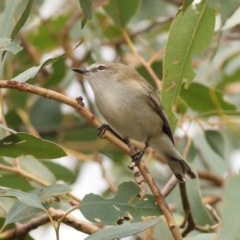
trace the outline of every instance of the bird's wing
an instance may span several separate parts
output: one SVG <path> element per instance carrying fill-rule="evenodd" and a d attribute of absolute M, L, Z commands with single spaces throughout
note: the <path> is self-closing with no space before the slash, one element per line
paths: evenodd
<path fill-rule="evenodd" d="M 165 114 L 159 98 L 155 92 L 152 86 L 144 79 L 144 81 L 139 81 L 139 84 L 142 86 L 144 93 L 147 97 L 148 103 L 161 118 L 163 122 L 163 132 L 168 135 L 172 142 L 175 144 L 174 141 L 172 131 L 170 127 L 169 123 Z"/>

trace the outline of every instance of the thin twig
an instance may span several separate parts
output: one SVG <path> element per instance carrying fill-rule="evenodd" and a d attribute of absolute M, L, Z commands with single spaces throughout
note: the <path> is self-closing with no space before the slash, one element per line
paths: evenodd
<path fill-rule="evenodd" d="M 17 166 L 15 167 L 9 166 L 2 164 L 0 164 L 0 169 L 6 170 L 17 174 L 24 177 L 24 178 L 32 180 L 46 187 L 50 185 L 48 182 L 27 172 L 23 170 Z M 66 194 L 78 202 L 77 203 L 78 205 L 80 201 L 81 203 L 81 200 L 77 197 L 70 193 L 68 193 Z M 73 201 L 73 205 L 76 205 L 75 201 L 74 203 Z"/>
<path fill-rule="evenodd" d="M 167 183 L 162 190 L 162 195 L 166 198 L 168 195 L 175 187 L 178 183 L 179 182 L 175 176 L 173 175 Z"/>
<path fill-rule="evenodd" d="M 138 52 L 135 47 L 130 38 L 127 32 L 122 28 L 121 29 L 122 35 L 123 35 L 128 45 L 131 49 L 137 58 L 143 65 L 149 73 L 155 82 L 156 85 L 158 90 L 161 91 L 161 84 L 160 80 L 151 67 Z"/>
<path fill-rule="evenodd" d="M 146 166 L 142 160 L 138 165 L 139 170 L 147 183 L 152 192 L 156 199 L 158 205 L 162 211 L 164 216 L 165 217 L 168 224 L 170 230 L 174 239 L 177 240 L 182 239 L 182 237 L 178 227 L 168 206 L 162 194 L 155 181 L 149 172 Z"/>
<path fill-rule="evenodd" d="M 112 193 L 116 193 L 117 192 L 117 188 L 112 182 L 109 178 L 109 176 L 107 174 L 102 162 L 102 157 L 97 153 L 93 155 L 93 159 L 97 162 L 98 162 L 101 168 L 102 174 L 102 176 L 107 183 L 108 184 L 108 188 Z"/>
<path fill-rule="evenodd" d="M 223 178 L 215 174 L 211 171 L 209 170 L 201 171 L 197 170 L 199 171 L 197 173 L 199 178 L 211 181 L 214 184 L 212 185 L 218 186 L 222 186 L 224 181 L 223 182 Z"/>
<path fill-rule="evenodd" d="M 49 223 L 49 218 L 46 214 L 42 216 L 39 216 L 41 217 L 31 219 L 31 220 L 24 224 L 20 224 L 18 223 L 14 229 L 8 230 L 2 233 L 0 233 L 0 239 L 24 239 L 24 235 L 25 236 L 32 230 L 37 228 L 38 227 L 46 224 Z M 101 229 L 87 222 L 80 220 L 76 218 L 71 215 L 66 215 L 62 221 L 63 223 L 76 229 L 77 230 L 90 235 L 99 230 Z M 58 221 L 65 213 L 64 211 L 60 210 L 56 210 L 52 208 L 48 210 L 53 220 Z"/>
<path fill-rule="evenodd" d="M 182 232 L 182 236 L 184 237 L 191 231 L 195 229 L 196 225 L 191 212 L 190 205 L 189 201 L 187 197 L 186 187 L 186 183 L 179 183 L 179 185 L 181 196 L 182 203 L 185 215 L 184 214 L 184 219 L 181 225 L 179 226 L 182 228 L 185 228 L 184 231 Z M 186 223 L 187 224 L 186 228 L 185 227 Z"/>

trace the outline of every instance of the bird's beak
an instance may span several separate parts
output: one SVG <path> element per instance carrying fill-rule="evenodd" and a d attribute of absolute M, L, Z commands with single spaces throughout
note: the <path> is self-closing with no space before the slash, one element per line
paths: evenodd
<path fill-rule="evenodd" d="M 88 72 L 88 70 L 87 69 L 73 68 L 72 70 L 79 73 L 84 74 Z"/>

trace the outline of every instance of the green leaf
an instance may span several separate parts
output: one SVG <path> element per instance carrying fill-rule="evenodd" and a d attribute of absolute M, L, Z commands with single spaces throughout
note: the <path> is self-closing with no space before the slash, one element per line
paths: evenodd
<path fill-rule="evenodd" d="M 19 201 L 16 201 L 10 209 L 7 215 L 6 220 L 6 224 L 12 223 L 15 222 L 20 222 L 24 220 L 26 221 L 29 220 L 35 215 L 43 211 L 42 209 L 31 207 L 27 205 L 23 204 Z"/>
<path fill-rule="evenodd" d="M 11 39 L 14 40 L 18 33 L 25 23 L 30 13 L 33 1 L 34 0 L 28 0 L 28 1 L 24 10 L 16 24 L 11 34 Z"/>
<path fill-rule="evenodd" d="M 59 84 L 63 79 L 65 75 L 67 70 L 64 58 L 60 58 L 60 59 L 52 64 L 53 74 L 51 74 L 50 78 L 48 78 L 44 85 L 45 88 L 49 88 L 49 86 L 55 86 Z"/>
<path fill-rule="evenodd" d="M 183 3 L 182 9 L 183 15 L 184 13 L 187 9 L 193 2 L 193 0 L 184 0 Z"/>
<path fill-rule="evenodd" d="M 199 182 L 198 179 L 194 179 L 196 180 L 187 181 L 186 183 L 187 193 L 190 205 L 190 207 L 192 214 L 193 217 L 196 222 L 196 224 L 202 226 L 211 225 L 215 224 L 212 218 L 204 205 L 203 206 L 202 200 L 202 196 L 200 190 Z"/>
<path fill-rule="evenodd" d="M 220 238 L 218 238 L 222 240 L 229 239 L 239 239 L 240 237 L 240 230 L 239 226 L 240 218 L 239 210 L 238 206 L 239 206 L 240 193 L 239 189 L 240 183 L 240 176 L 238 175 L 232 175 L 228 180 L 225 185 L 225 187 L 223 195 L 223 199 L 222 203 L 223 203 L 221 210 L 220 210 L 222 222 L 220 233 Z"/>
<path fill-rule="evenodd" d="M 240 2 L 239 0 L 229 0 L 227 1 L 222 1 L 221 4 L 221 17 L 222 23 L 223 25 L 226 21 L 234 12 L 239 6 Z"/>
<path fill-rule="evenodd" d="M 11 52 L 14 54 L 18 53 L 19 51 L 23 49 L 20 45 L 20 40 L 18 39 L 13 40 L 15 41 L 11 41 L 11 39 L 4 38 L 0 38 L 0 52 L 10 51 Z"/>
<path fill-rule="evenodd" d="M 58 56 L 54 58 L 51 58 L 45 61 L 40 65 L 36 67 L 33 67 L 20 74 L 13 78 L 13 79 L 21 82 L 25 82 L 30 79 L 33 78 L 37 74 L 40 69 L 56 61 L 60 58 L 71 52 L 77 48 L 83 42 L 80 42 L 76 47 L 69 51 L 64 53 L 64 54 Z"/>
<path fill-rule="evenodd" d="M 1 173 L 2 175 L 0 179 L 1 185 L 1 186 L 9 188 L 13 188 L 20 189 L 23 191 L 29 191 L 33 189 L 33 187 L 31 187 L 28 181 L 23 177 L 15 174 L 11 172 L 4 172 L 6 173 Z"/>
<path fill-rule="evenodd" d="M 45 209 L 41 209 L 29 206 L 24 204 L 17 200 L 12 206 L 9 211 L 6 218 L 6 224 L 8 224 L 14 222 L 19 222 L 23 223 L 29 221 L 34 216 L 39 213 L 44 211 L 44 210 L 49 208 L 52 205 L 49 203 L 44 203 L 42 204 L 44 208 Z M 34 191 L 36 190 L 34 190 L 29 193 L 34 194 L 35 194 Z"/>
<path fill-rule="evenodd" d="M 62 184 L 54 184 L 52 185 L 47 186 L 49 187 L 38 189 L 36 189 L 28 193 L 24 193 L 20 191 L 21 193 L 29 195 L 34 196 L 38 199 L 40 203 L 43 202 L 43 204 L 41 204 L 42 208 L 41 209 L 22 202 L 18 201 L 15 202 L 9 211 L 6 220 L 6 224 L 18 221 L 25 222 L 30 219 L 35 215 L 43 210 L 48 209 L 51 205 L 51 203 L 55 202 L 59 202 L 60 199 L 61 201 L 61 196 L 71 191 L 71 189 L 69 186 Z"/>
<path fill-rule="evenodd" d="M 217 88 L 218 89 L 222 89 L 222 90 L 229 84 L 233 83 L 237 83 L 239 82 L 240 74 L 240 69 L 237 69 L 233 74 L 229 75 L 224 75 L 222 76 L 222 80 L 218 83 Z"/>
<path fill-rule="evenodd" d="M 62 30 L 66 23 L 71 17 L 71 12 L 67 13 L 63 14 L 65 15 L 58 14 L 48 20 L 51 22 L 51 26 L 54 32 L 54 38 L 52 38 L 53 34 L 53 32 L 48 30 L 48 28 L 46 28 L 46 23 L 42 22 L 41 23 L 37 28 L 37 31 L 28 31 L 27 33 L 27 37 L 28 41 L 32 43 L 36 49 L 37 50 L 41 53 L 44 53 L 54 51 L 58 45 L 59 44 L 61 44 L 62 34 Z M 78 32 L 80 27 L 79 28 L 78 23 L 74 27 L 75 30 L 71 29 L 71 33 L 73 30 L 75 35 L 76 33 L 75 32 Z M 77 39 L 76 37 L 75 39 L 77 42 L 79 39 L 79 34 Z M 34 0 L 34 5 L 36 2 L 36 0 Z"/>
<path fill-rule="evenodd" d="M 119 27 L 125 27 L 131 18 L 137 11 L 140 4 L 140 0 L 130 0 L 126 1 L 118 0 L 111 0 L 108 5 L 104 6 L 105 11 L 108 13 L 113 20 L 115 24 Z"/>
<path fill-rule="evenodd" d="M 24 204 L 35 208 L 44 209 L 44 208 L 41 203 L 40 199 L 38 198 L 36 194 L 23 192 L 19 190 L 11 189 L 6 189 L 0 188 L 0 196 L 3 197 L 16 197 L 20 202 Z"/>
<path fill-rule="evenodd" d="M 0 123 L 0 128 L 2 128 L 12 133 L 16 134 L 17 132 L 14 130 L 5 126 Z"/>
<path fill-rule="evenodd" d="M 158 218 L 144 222 L 134 223 L 121 225 L 119 226 L 111 227 L 98 231 L 95 233 L 84 239 L 86 240 L 90 240 L 109 239 L 116 239 L 125 237 L 133 235 L 143 231 L 150 227 L 151 227 L 159 222 L 161 220 Z"/>
<path fill-rule="evenodd" d="M 41 179 L 43 179 L 49 183 L 55 183 L 56 181 L 56 179 L 53 173 L 39 160 L 31 156 L 26 156 L 22 157 L 18 157 L 21 168 L 25 170 L 27 172 Z M 29 181 L 30 184 L 34 187 L 39 187 L 39 184 L 34 181 Z M 14 163 L 15 162 L 12 162 L 12 166 Z"/>
<path fill-rule="evenodd" d="M 118 186 L 118 191 L 113 199 L 105 199 L 98 195 L 93 194 L 89 194 L 85 196 L 80 204 L 79 208 L 83 215 L 90 221 L 101 224 L 112 225 L 116 225 L 119 220 L 127 217 L 133 222 L 137 222 L 141 221 L 145 217 L 154 216 L 158 216 L 162 214 L 156 202 L 155 196 L 147 194 L 141 199 L 136 196 L 140 193 L 140 189 L 135 183 L 131 182 L 125 182 Z"/>
<path fill-rule="evenodd" d="M 51 161 L 47 161 L 43 160 L 41 162 L 53 173 L 57 180 L 61 180 L 67 183 L 69 183 L 73 182 L 76 177 L 76 174 L 69 169 L 61 165 Z"/>
<path fill-rule="evenodd" d="M 32 106 L 30 112 L 30 118 L 31 122 L 36 129 L 41 129 L 45 130 L 50 129 L 56 127 L 60 124 L 62 119 L 62 115 L 60 107 L 60 102 L 50 99 L 39 97 Z"/>
<path fill-rule="evenodd" d="M 42 189 L 40 192 L 39 196 L 42 202 L 47 202 L 53 197 L 58 197 L 60 200 L 61 195 L 63 195 L 67 193 L 71 192 L 71 188 L 68 186 L 64 184 L 52 184 L 54 185 L 50 185 L 47 187 Z"/>
<path fill-rule="evenodd" d="M 3 30 L 1 34 L 1 36 L 10 37 L 11 42 L 3 49 L 0 49 L 0 51 L 3 51 L 2 55 L 2 59 L 6 53 L 6 51 L 10 51 L 14 54 L 18 53 L 19 51 L 23 49 L 19 44 L 20 44 L 20 40 L 19 39 L 15 39 L 17 35 L 17 34 L 22 27 L 26 21 L 29 15 L 31 9 L 32 1 L 33 0 L 29 0 L 27 4 L 25 9 L 17 22 L 14 28 L 13 27 L 13 23 L 14 13 L 15 9 L 19 3 L 19 1 L 7 1 L 13 3 L 7 3 L 6 6 L 4 13 L 0 19 L 0 29 Z M 11 28 L 12 29 L 13 29 L 11 33 L 10 35 Z M 3 29 L 8 29 L 4 31 Z"/>
<path fill-rule="evenodd" d="M 15 0 L 13 1 L 5 1 L 5 8 L 3 12 L 0 16 L 0 29 L 1 29 L 0 33 L 0 37 L 9 38 L 10 38 L 11 33 L 13 28 L 14 28 L 14 15 L 16 7 L 18 6 L 21 1 L 19 0 Z"/>
<path fill-rule="evenodd" d="M 84 27 L 87 21 L 92 19 L 92 0 L 79 0 L 81 8 L 82 8 L 84 15 L 84 17 L 81 22 L 81 28 L 85 28 Z"/>
<path fill-rule="evenodd" d="M 0 51 L 4 51 L 8 45 L 11 41 L 11 39 L 7 38 L 0 38 Z"/>
<path fill-rule="evenodd" d="M 2 207 L 0 208 L 0 226 L 3 226 L 4 222 L 2 224 L 2 220 L 1 219 L 3 218 L 5 219 L 7 214 L 6 214 L 10 209 L 12 206 L 16 201 L 17 200 L 11 197 L 0 197 L 0 204 Z"/>
<path fill-rule="evenodd" d="M 220 132 L 212 130 L 204 131 L 205 137 L 208 143 L 215 153 L 217 154 L 224 159 L 225 159 L 225 143 L 223 137 L 220 133 Z"/>
<path fill-rule="evenodd" d="M 176 119 L 172 111 L 172 107 L 176 104 L 179 93 L 181 89 L 182 83 L 186 83 L 186 86 L 189 86 L 195 75 L 191 66 L 191 61 L 193 53 L 201 54 L 210 43 L 214 31 L 215 17 L 214 9 L 208 8 L 208 0 L 203 0 L 198 4 L 196 5 L 196 9 L 193 9 L 191 5 L 188 8 L 184 13 L 182 9 L 179 10 L 171 26 L 164 56 L 163 67 L 163 88 L 161 96 L 162 102 L 169 120 L 171 127 L 174 132 L 176 125 Z"/>
<path fill-rule="evenodd" d="M 18 134 L 13 134 L 8 136 L 1 140 L 0 141 L 0 156 L 4 156 L 11 157 L 15 158 L 24 155 L 31 155 L 39 159 L 48 159 L 59 158 L 67 155 L 66 154 L 56 143 L 50 142 L 26 133 L 16 133 Z"/>
<path fill-rule="evenodd" d="M 218 91 L 217 90 L 208 88 L 208 87 L 198 83 L 192 83 L 190 87 L 186 90 L 183 86 L 182 88 L 180 96 L 188 105 L 191 108 L 196 111 L 201 112 L 208 116 L 217 115 L 219 114 L 218 110 L 226 110 L 224 111 L 232 110 L 236 110 L 236 108 L 234 105 L 223 100 L 223 95 Z M 217 103 L 216 101 L 212 99 L 211 92 L 212 94 L 213 92 L 216 97 Z M 221 109 L 218 109 L 218 103 L 221 107 Z"/>

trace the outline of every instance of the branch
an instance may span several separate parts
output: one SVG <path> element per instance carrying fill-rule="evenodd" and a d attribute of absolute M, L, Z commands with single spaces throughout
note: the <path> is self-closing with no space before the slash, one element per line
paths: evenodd
<path fill-rule="evenodd" d="M 149 172 L 143 161 L 140 161 L 140 162 L 137 167 L 138 167 L 140 172 L 147 183 L 152 192 L 156 199 L 158 205 L 162 211 L 164 216 L 165 217 L 168 224 L 170 230 L 175 240 L 182 239 L 182 237 L 178 227 L 166 202 L 157 185 L 155 181 Z"/>
<path fill-rule="evenodd" d="M 203 171 L 198 171 L 197 173 L 199 178 L 211 181 L 212 182 L 214 186 L 220 186 L 220 187 L 222 186 L 224 181 L 223 182 L 223 178 L 215 174 L 211 171 L 210 170 L 207 170 Z"/>
<path fill-rule="evenodd" d="M 26 235 L 32 230 L 37 228 L 38 227 L 43 225 L 49 223 L 49 217 L 46 215 L 39 216 L 41 217 L 31 219 L 30 221 L 24 224 L 17 223 L 15 228 L 10 230 L 8 230 L 2 233 L 0 233 L 0 239 L 25 239 Z M 76 229 L 77 230 L 90 235 L 99 230 L 101 229 L 87 222 L 80 220 L 76 218 L 71 215 L 66 215 L 62 221 L 63 223 Z M 65 212 L 61 210 L 56 210 L 52 208 L 48 210 L 53 220 L 57 221 L 62 218 L 65 214 Z"/>
<path fill-rule="evenodd" d="M 174 189 L 178 182 L 177 178 L 173 175 L 169 181 L 167 183 L 162 190 L 162 195 L 166 198 L 170 192 Z"/>
<path fill-rule="evenodd" d="M 66 104 L 73 107 L 82 115 L 94 126 L 98 128 L 102 125 L 100 121 L 86 108 L 81 104 L 80 104 L 75 100 L 54 91 L 31 85 L 23 82 L 19 82 L 14 80 L 7 80 L 9 81 L 0 80 L 0 88 L 11 88 L 16 89 L 20 91 L 27 92 L 39 95 L 49 99 L 53 99 Z M 158 188 L 156 183 L 142 160 L 138 165 L 139 170 L 142 175 L 147 183 L 152 192 L 156 199 L 158 205 L 161 209 L 165 217 L 171 232 L 173 236 L 176 240 L 182 239 L 179 229 L 166 202 L 161 193 L 159 188 Z M 110 131 L 106 131 L 102 137 L 108 140 L 118 147 L 130 156 L 132 155 L 131 151 L 128 146 L 112 134 Z"/>
<path fill-rule="evenodd" d="M 196 224 L 194 220 L 191 212 L 190 205 L 187 195 L 186 188 L 186 183 L 179 183 L 179 185 L 181 196 L 182 203 L 184 211 L 184 218 L 182 224 L 179 226 L 182 228 L 184 228 L 187 223 L 187 226 L 182 233 L 182 236 L 185 237 L 188 233 L 196 228 Z"/>

